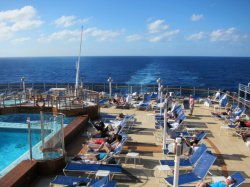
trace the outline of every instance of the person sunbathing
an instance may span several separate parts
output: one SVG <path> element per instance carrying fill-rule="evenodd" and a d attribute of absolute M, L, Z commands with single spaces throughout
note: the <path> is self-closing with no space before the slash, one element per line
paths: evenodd
<path fill-rule="evenodd" d="M 190 147 L 192 147 L 198 144 L 199 142 L 198 138 L 197 140 L 197 136 L 195 133 L 192 137 L 192 139 L 190 140 L 184 137 L 183 138 L 185 143 Z"/>
<path fill-rule="evenodd" d="M 92 138 L 104 138 L 109 136 L 109 135 L 114 133 L 115 134 L 116 134 L 115 129 L 111 126 L 113 125 L 108 125 L 106 128 L 105 125 L 101 120 L 101 123 L 100 121 L 98 125 L 93 124 L 95 125 L 94 126 L 97 130 L 97 132 L 92 135 Z"/>
<path fill-rule="evenodd" d="M 171 112 L 172 111 L 168 111 L 166 114 L 166 118 L 174 120 L 177 119 L 178 115 L 179 114 L 175 111 Z"/>
<path fill-rule="evenodd" d="M 211 112 L 212 115 L 217 117 L 220 118 L 227 117 L 228 118 L 232 116 L 232 109 L 231 108 L 227 108 L 225 112 Z"/>
<path fill-rule="evenodd" d="M 104 152 L 95 152 L 88 154 L 83 155 L 79 155 L 73 158 L 72 160 L 75 161 L 82 161 L 86 160 L 91 161 L 102 161 L 106 159 L 110 153 L 118 149 L 122 146 L 122 136 L 118 134 L 117 141 L 113 142 L 112 144 L 108 144 L 107 142 L 104 143 L 103 148 L 106 151 Z"/>
<path fill-rule="evenodd" d="M 198 187 L 228 187 L 235 183 L 236 181 L 236 179 L 229 177 L 224 181 L 221 181 L 213 183 L 210 183 L 200 182 L 195 186 Z"/>
<path fill-rule="evenodd" d="M 99 151 L 103 148 L 105 143 L 111 144 L 115 142 L 116 140 L 117 142 L 118 134 L 114 134 L 114 133 L 109 136 L 105 138 L 101 138 L 93 139 L 88 142 L 88 146 L 89 150 L 94 151 Z"/>
<path fill-rule="evenodd" d="M 116 120 L 120 120 L 124 119 L 125 115 L 122 113 L 118 114 L 118 116 L 116 118 Z"/>

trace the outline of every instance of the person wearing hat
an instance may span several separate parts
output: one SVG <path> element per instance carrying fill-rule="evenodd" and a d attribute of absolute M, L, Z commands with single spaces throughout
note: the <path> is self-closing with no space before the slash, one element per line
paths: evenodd
<path fill-rule="evenodd" d="M 190 111 L 189 115 L 192 115 L 193 114 L 194 106 L 194 99 L 192 95 L 190 95 L 189 101 L 189 105 Z"/>

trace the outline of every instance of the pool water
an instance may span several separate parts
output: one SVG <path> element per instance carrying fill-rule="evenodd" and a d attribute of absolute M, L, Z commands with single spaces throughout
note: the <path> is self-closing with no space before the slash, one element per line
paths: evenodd
<path fill-rule="evenodd" d="M 2 174 L 1 171 L 8 166 L 22 155 L 29 150 L 28 136 L 27 123 L 27 117 L 30 117 L 32 123 L 33 122 L 39 122 L 40 118 L 40 114 L 9 114 L 7 115 L 0 115 L 0 175 Z M 40 142 L 41 138 L 41 134 L 40 130 L 32 129 L 32 145 L 34 145 Z M 64 120 L 64 124 L 67 124 L 71 122 L 74 118 L 75 117 L 65 117 Z"/>
<path fill-rule="evenodd" d="M 4 103 L 4 105 L 13 105 L 18 104 L 16 105 L 20 104 L 20 100 L 5 100 Z M 21 103 L 25 103 L 26 101 L 25 100 L 21 100 Z M 3 102 L 0 103 L 3 104 Z"/>
<path fill-rule="evenodd" d="M 28 133 L 27 129 L 12 129 L 0 128 L 0 171 L 2 170 L 10 164 L 29 149 L 28 138 Z M 40 140 L 41 135 L 39 131 L 35 132 L 36 131 L 33 131 L 32 138 L 32 143 L 35 144 L 39 142 Z"/>
<path fill-rule="evenodd" d="M 39 121 L 40 119 L 40 114 L 27 114 L 24 113 L 20 114 L 14 114 L 0 115 L 0 124 L 1 122 L 12 123 L 16 123 L 27 124 L 27 118 L 30 117 L 30 120 L 33 121 Z M 65 117 L 64 120 L 64 124 L 67 124 L 71 122 L 74 118 L 75 117 Z M 46 114 L 45 115 L 46 117 Z"/>

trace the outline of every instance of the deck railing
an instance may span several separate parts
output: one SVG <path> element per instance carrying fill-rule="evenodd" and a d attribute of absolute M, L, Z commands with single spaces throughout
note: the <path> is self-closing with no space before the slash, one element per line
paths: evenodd
<path fill-rule="evenodd" d="M 65 88 L 70 94 L 66 96 L 58 96 L 52 100 L 46 105 L 51 106 L 54 104 L 60 108 L 62 106 L 67 109 L 71 109 L 73 107 L 72 101 L 74 98 L 73 94 L 74 90 L 74 83 L 37 83 L 35 84 L 31 83 L 26 84 L 27 90 L 32 90 L 32 94 L 28 95 L 33 95 L 33 103 L 34 107 L 36 104 L 36 100 L 39 95 L 47 95 L 45 92 L 52 88 Z M 211 88 L 190 87 L 176 86 L 163 85 L 163 93 L 174 92 L 177 97 L 186 97 L 192 94 L 196 99 L 201 98 L 205 98 L 209 96 L 213 95 L 219 90 Z M 94 103 L 98 103 L 99 99 L 98 92 L 109 92 L 109 87 L 108 83 L 88 83 L 80 86 L 86 90 L 79 93 L 79 98 L 84 101 L 90 101 Z M 122 84 L 118 84 L 112 83 L 112 96 L 116 93 L 120 95 L 124 95 L 136 92 L 140 94 L 151 92 L 158 92 L 158 85 L 140 85 Z M 22 105 L 22 84 L 20 83 L 12 84 L 0 84 L 0 107 L 7 106 L 2 102 L 7 96 L 12 95 L 15 101 L 15 105 Z M 250 87 L 246 86 L 240 84 L 238 92 L 232 92 L 228 93 L 231 103 L 235 104 L 236 103 L 246 106 L 248 108 L 250 108 Z M 25 98 L 28 98 L 27 94 Z"/>

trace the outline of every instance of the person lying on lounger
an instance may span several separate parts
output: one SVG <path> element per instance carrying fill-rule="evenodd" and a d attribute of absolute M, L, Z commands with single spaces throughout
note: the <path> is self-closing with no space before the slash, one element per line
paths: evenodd
<path fill-rule="evenodd" d="M 112 126 L 108 125 L 106 128 L 105 125 L 102 121 L 97 124 L 94 124 L 95 129 L 96 127 L 97 132 L 92 135 L 93 138 L 104 138 L 108 136 L 109 136 L 110 131 L 112 131 Z"/>
<path fill-rule="evenodd" d="M 212 115 L 218 117 L 218 118 L 227 117 L 227 118 L 231 117 L 232 113 L 232 109 L 231 108 L 227 108 L 225 112 L 211 112 Z"/>
<path fill-rule="evenodd" d="M 120 135 L 118 135 L 117 140 L 118 141 L 111 144 L 109 144 L 106 142 L 103 146 L 103 147 L 105 151 L 106 152 L 100 153 L 93 152 L 93 153 L 80 156 L 79 155 L 73 158 L 72 160 L 75 161 L 87 160 L 92 161 L 98 161 L 105 160 L 111 152 L 115 151 L 116 150 L 122 146 L 121 140 L 122 142 L 122 136 Z"/>
<path fill-rule="evenodd" d="M 88 146 L 89 150 L 95 151 L 98 152 L 103 148 L 106 143 L 110 144 L 110 145 L 116 142 L 117 142 L 118 136 L 120 135 L 116 134 L 111 134 L 111 135 L 105 138 L 101 138 L 93 139 L 92 140 L 88 142 Z"/>
<path fill-rule="evenodd" d="M 200 182 L 195 186 L 198 187 L 228 187 L 235 183 L 236 181 L 236 179 L 229 177 L 224 181 L 220 181 L 215 183 L 210 183 Z"/>

